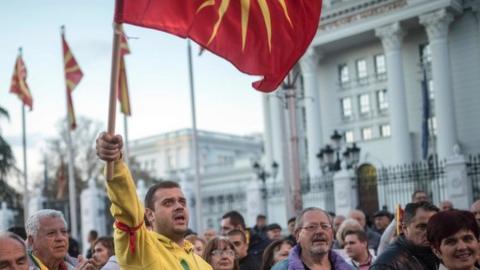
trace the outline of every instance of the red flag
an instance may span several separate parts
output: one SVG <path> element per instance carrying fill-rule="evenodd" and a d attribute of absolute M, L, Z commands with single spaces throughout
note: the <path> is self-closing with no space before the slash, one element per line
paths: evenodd
<path fill-rule="evenodd" d="M 262 80 L 253 83 L 253 87 L 264 92 L 269 92 L 275 90 L 306 50 L 314 37 L 318 27 L 321 12 L 322 0 L 279 0 L 275 1 L 261 0 L 254 1 L 248 0 L 235 1 L 227 0 L 218 1 L 212 0 L 117 0 L 116 4 L 115 21 L 119 23 L 127 23 L 168 32 L 184 38 L 188 37 L 194 40 L 201 46 L 226 59 L 236 66 L 240 70 L 248 74 L 265 76 Z"/>
<path fill-rule="evenodd" d="M 63 32 L 62 35 L 62 41 L 64 61 L 64 67 L 66 86 L 67 96 L 68 118 L 69 123 L 72 130 L 76 128 L 76 122 L 75 115 L 72 98 L 71 94 L 76 86 L 78 85 L 82 78 L 83 74 L 70 49 L 66 41 Z"/>
<path fill-rule="evenodd" d="M 120 27 L 121 31 L 120 36 L 120 59 L 119 76 L 117 88 L 117 96 L 120 103 L 121 108 L 121 112 L 129 116 L 131 115 L 131 110 L 129 98 L 127 78 L 126 74 L 126 70 L 124 56 L 130 53 L 127 40 L 122 27 Z"/>
<path fill-rule="evenodd" d="M 16 60 L 15 64 L 14 71 L 11 82 L 10 92 L 16 94 L 23 103 L 23 104 L 27 106 L 32 110 L 33 104 L 33 100 L 31 95 L 29 89 L 28 85 L 26 81 L 27 75 L 27 71 L 20 52 Z"/>

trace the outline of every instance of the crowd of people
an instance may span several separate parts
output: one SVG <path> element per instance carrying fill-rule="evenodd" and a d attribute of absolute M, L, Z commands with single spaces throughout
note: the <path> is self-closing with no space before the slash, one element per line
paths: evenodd
<path fill-rule="evenodd" d="M 236 211 L 229 211 L 222 216 L 218 231 L 210 228 L 198 234 L 188 229 L 189 213 L 186 199 L 179 185 L 171 181 L 163 181 L 149 188 L 143 203 L 139 201 L 131 174 L 122 160 L 122 140 L 120 136 L 113 136 L 103 133 L 97 140 L 97 155 L 101 160 L 114 163 L 114 175 L 106 184 L 108 196 L 111 201 L 111 213 L 115 220 L 113 236 L 99 236 L 96 231 L 91 231 L 88 238 L 89 247 L 84 257 L 78 254 L 78 248 L 71 250 L 73 241 L 69 235 L 67 222 L 61 212 L 50 209 L 39 210 L 28 217 L 23 231 L 18 228 L 0 234 L 0 270 L 91 270 L 95 269 L 114 270 L 118 269 L 213 270 L 308 270 L 321 269 L 348 270 L 352 269 L 391 270 L 457 270 L 478 270 L 480 259 L 479 231 L 480 227 L 480 200 L 474 203 L 469 210 L 456 210 L 451 202 L 445 201 L 437 207 L 430 202 L 428 194 L 423 191 L 416 191 L 412 196 L 412 202 L 406 205 L 402 216 L 396 218 L 386 210 L 381 210 L 373 214 L 371 221 L 361 209 L 356 209 L 344 216 L 331 213 L 315 207 L 306 208 L 286 222 L 286 231 L 277 223 L 268 224 L 266 215 L 259 215 L 253 227 L 248 227 L 242 215 Z"/>

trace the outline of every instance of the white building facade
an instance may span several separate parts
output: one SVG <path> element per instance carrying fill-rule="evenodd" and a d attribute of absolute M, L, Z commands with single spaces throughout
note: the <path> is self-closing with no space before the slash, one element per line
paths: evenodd
<path fill-rule="evenodd" d="M 299 71 L 302 79 L 297 84 L 297 107 L 299 138 L 301 160 L 303 164 L 302 185 L 318 185 L 324 187 L 314 201 L 307 200 L 309 192 L 304 192 L 304 207 L 312 204 L 333 211 L 340 210 L 330 203 L 332 190 L 325 188 L 331 182 L 325 181 L 326 173 L 321 168 L 317 154 L 330 140 L 331 135 L 336 129 L 343 137 L 343 144 L 348 147 L 354 142 L 361 148 L 361 154 L 357 172 L 365 177 L 377 175 L 377 170 L 384 167 L 402 165 L 422 161 L 422 127 L 424 104 L 422 97 L 422 81 L 426 81 L 430 111 L 428 119 L 428 156 L 448 161 L 455 157 L 480 153 L 480 129 L 475 125 L 480 115 L 480 22 L 479 18 L 480 1 L 434 0 L 325 0 L 320 26 L 310 47 L 293 72 Z M 289 161 L 284 158 L 285 151 L 282 147 L 289 139 L 287 111 L 278 96 L 285 96 L 280 88 L 277 92 L 264 96 L 265 138 L 266 160 Z M 348 198 L 347 208 L 362 207 L 378 208 L 385 205 L 392 211 L 392 203 L 387 202 L 388 192 L 375 187 L 375 195 L 362 193 L 360 183 L 352 180 L 350 185 L 355 191 L 353 196 L 349 191 L 339 192 Z M 443 198 L 451 199 L 453 195 L 448 190 L 449 182 L 444 181 L 437 186 L 445 195 L 432 194 L 436 202 Z M 411 187 L 405 189 L 398 203 L 405 203 L 416 186 L 412 183 Z M 277 179 L 280 183 L 290 174 L 281 170 Z M 376 196 L 372 206 L 361 205 Z M 342 205 L 341 198 L 335 198 L 335 205 Z M 341 174 L 348 178 L 350 174 Z"/>

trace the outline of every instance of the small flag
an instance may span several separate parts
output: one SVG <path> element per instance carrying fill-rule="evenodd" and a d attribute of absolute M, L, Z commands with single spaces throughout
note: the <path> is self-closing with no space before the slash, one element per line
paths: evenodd
<path fill-rule="evenodd" d="M 66 85 L 67 97 L 68 117 L 69 125 L 72 130 L 76 128 L 76 122 L 72 96 L 71 94 L 75 88 L 81 80 L 83 76 L 83 74 L 68 45 L 65 38 L 62 26 L 62 42 L 64 61 L 64 68 Z"/>
<path fill-rule="evenodd" d="M 27 76 L 27 72 L 25 64 L 22 58 L 21 47 L 15 63 L 14 71 L 11 82 L 10 92 L 16 94 L 26 107 L 27 105 L 32 111 L 33 104 L 33 100 L 29 90 L 29 87 L 26 81 Z"/>
<path fill-rule="evenodd" d="M 422 149 L 422 157 L 425 161 L 426 160 L 428 156 L 429 142 L 429 127 L 428 123 L 430 118 L 430 102 L 428 86 L 427 80 L 427 76 L 425 68 L 423 69 L 422 92 L 422 104 L 423 108 L 422 117 L 422 139 L 421 143 Z"/>
<path fill-rule="evenodd" d="M 240 1 L 188 0 L 116 0 L 115 23 L 126 23 L 168 32 L 183 38 L 190 38 L 206 49 L 229 61 L 242 72 L 252 75 L 261 75 L 263 79 L 253 83 L 253 87 L 264 92 L 274 91 L 308 48 L 318 29 L 322 4 L 322 0 L 283 0 L 273 1 L 261 0 L 257 1 L 245 0 Z"/>
<path fill-rule="evenodd" d="M 400 204 L 397 204 L 395 213 L 396 227 L 396 234 L 399 235 L 400 235 L 402 230 L 401 231 L 403 221 L 404 211 L 401 207 Z"/>
<path fill-rule="evenodd" d="M 124 57 L 127 54 L 131 54 L 128 45 L 126 36 L 123 31 L 123 27 L 120 27 L 121 31 L 120 36 L 120 66 L 119 79 L 117 87 L 117 96 L 120 103 L 121 111 L 124 115 L 131 116 L 131 110 L 129 98 L 128 87 L 126 72 L 125 62 Z"/>

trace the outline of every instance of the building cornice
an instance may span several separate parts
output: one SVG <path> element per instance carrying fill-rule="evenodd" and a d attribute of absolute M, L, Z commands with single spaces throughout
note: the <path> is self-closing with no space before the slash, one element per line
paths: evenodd
<path fill-rule="evenodd" d="M 396 12 L 380 13 L 373 14 L 372 12 L 370 16 L 358 16 L 357 20 L 342 24 L 326 21 L 328 22 L 321 21 L 317 34 L 312 42 L 312 46 L 317 47 L 357 35 L 365 33 L 386 25 L 407 20 L 421 16 L 423 14 L 429 13 L 441 9 L 446 9 L 453 12 L 455 14 L 461 13 L 463 8 L 461 0 L 437 0 L 433 1 L 429 0 L 397 0 L 395 1 L 390 1 L 387 5 L 402 5 L 394 9 Z M 321 26 L 325 23 L 332 23 L 337 24 L 336 28 L 322 30 Z M 386 15 L 388 16 L 375 16 L 380 14 Z M 375 9 L 380 7 L 372 7 Z"/>

